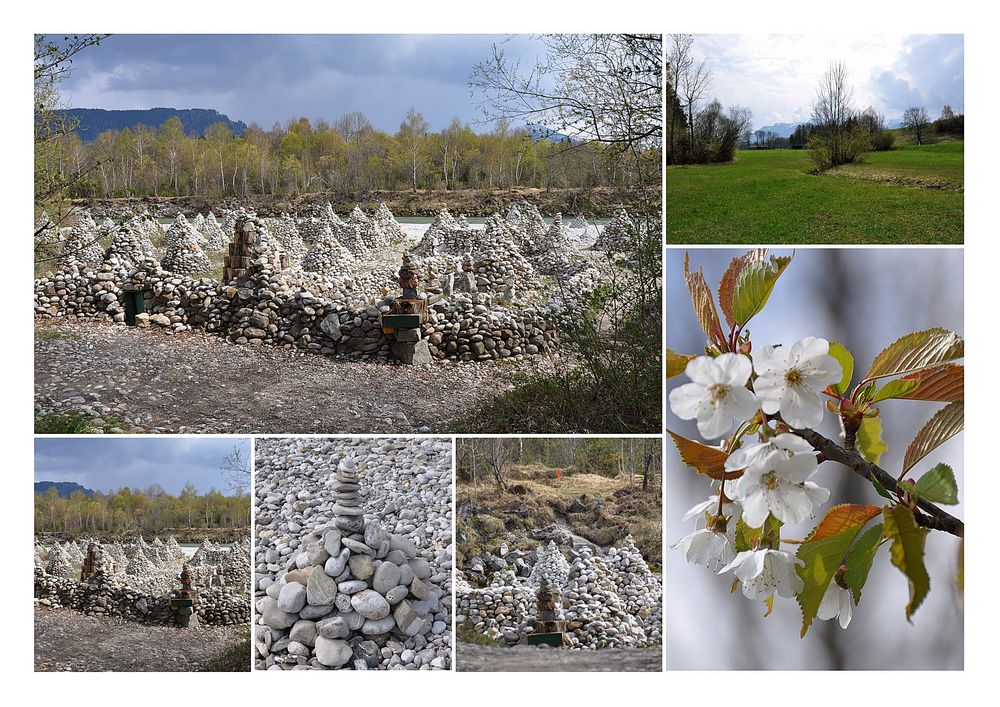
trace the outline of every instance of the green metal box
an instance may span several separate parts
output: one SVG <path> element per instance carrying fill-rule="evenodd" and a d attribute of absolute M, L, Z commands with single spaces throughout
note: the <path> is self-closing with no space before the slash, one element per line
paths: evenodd
<path fill-rule="evenodd" d="M 564 646 L 564 633 L 531 633 L 527 635 L 527 641 L 528 645 L 537 645 L 544 644 L 559 648 Z"/>
<path fill-rule="evenodd" d="M 419 328 L 420 324 L 420 316 L 417 314 L 383 314 L 381 320 L 383 329 L 406 329 Z"/>

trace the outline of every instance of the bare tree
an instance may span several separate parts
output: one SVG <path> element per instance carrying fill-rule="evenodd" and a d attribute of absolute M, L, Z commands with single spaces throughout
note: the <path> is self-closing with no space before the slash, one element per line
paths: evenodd
<path fill-rule="evenodd" d="M 667 84 L 669 89 L 667 110 L 669 115 L 669 127 L 668 131 L 669 139 L 668 152 L 672 159 L 676 154 L 676 143 L 677 121 L 681 117 L 674 108 L 672 97 L 679 97 L 682 78 L 690 71 L 693 64 L 692 49 L 694 41 L 693 35 L 687 34 L 671 34 L 672 42 L 666 56 Z"/>
<path fill-rule="evenodd" d="M 473 441 L 481 443 L 484 460 L 491 473 L 498 488 L 505 491 L 507 487 L 506 477 L 513 455 L 513 451 L 507 439 L 498 437 L 492 437 Z"/>
<path fill-rule="evenodd" d="M 816 131 L 823 136 L 829 150 L 832 165 L 842 164 L 844 160 L 844 148 L 850 120 L 853 114 L 852 102 L 853 98 L 853 87 L 849 85 L 846 65 L 842 62 L 833 62 L 821 80 L 817 92 L 812 115 Z"/>
<path fill-rule="evenodd" d="M 243 446 L 235 443 L 232 449 L 223 459 L 220 463 L 220 468 L 228 488 L 232 491 L 238 493 L 247 493 L 250 487 L 251 477 L 251 467 L 249 455 Z"/>
<path fill-rule="evenodd" d="M 695 139 L 695 116 L 698 105 L 711 85 L 711 72 L 706 59 L 696 66 L 692 63 L 681 77 L 680 85 L 681 89 L 680 95 L 683 99 L 687 117 L 689 136 L 693 146 Z"/>
<path fill-rule="evenodd" d="M 513 123 L 536 123 L 584 142 L 598 142 L 638 155 L 647 148 L 659 148 L 662 132 L 661 97 L 662 58 L 662 34 L 557 34 L 540 37 L 547 50 L 545 58 L 526 68 L 517 61 L 508 61 L 501 46 L 494 45 L 492 58 L 474 66 L 470 79 L 470 87 L 484 96 L 479 104 L 488 122 L 503 118 Z"/>
<path fill-rule="evenodd" d="M 923 144 L 923 139 L 930 121 L 927 111 L 922 107 L 910 107 L 904 111 L 903 118 L 903 126 L 912 134 L 918 145 Z"/>

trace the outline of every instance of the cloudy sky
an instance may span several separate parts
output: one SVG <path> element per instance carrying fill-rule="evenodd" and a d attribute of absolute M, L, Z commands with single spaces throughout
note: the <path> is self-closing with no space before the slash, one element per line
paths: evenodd
<path fill-rule="evenodd" d="M 943 104 L 949 104 L 957 112 L 964 112 L 964 44 L 962 35 L 700 35 L 695 38 L 695 51 L 698 57 L 707 59 L 713 75 L 711 93 L 725 106 L 740 105 L 752 109 L 755 128 L 780 122 L 797 123 L 809 120 L 816 87 L 831 61 L 843 61 L 847 65 L 854 88 L 854 104 L 861 109 L 872 104 L 890 120 L 899 119 L 906 107 L 924 106 L 932 117 L 939 116 Z"/>
<path fill-rule="evenodd" d="M 347 112 L 363 111 L 377 128 L 395 132 L 411 105 L 423 114 L 435 131 L 446 126 L 454 116 L 470 122 L 481 119 L 466 83 L 473 65 L 490 57 L 492 43 L 502 43 L 507 56 L 533 63 L 540 42 L 528 36 L 478 35 L 116 35 L 78 55 L 71 77 L 61 86 L 65 103 L 70 107 L 115 109 L 170 108 L 213 108 L 245 123 L 256 122 L 266 129 L 295 117 L 334 119 Z"/>
<path fill-rule="evenodd" d="M 124 486 L 144 489 L 157 482 L 169 493 L 177 495 L 189 480 L 202 494 L 213 488 L 226 494 L 230 493 L 228 484 L 219 468 L 221 460 L 239 444 L 246 458 L 249 454 L 249 440 L 212 438 L 186 438 L 172 437 L 150 438 L 111 438 L 78 437 L 74 438 L 39 438 L 35 440 L 35 481 L 62 481 L 75 482 L 93 490 L 105 491 L 116 490 Z"/>

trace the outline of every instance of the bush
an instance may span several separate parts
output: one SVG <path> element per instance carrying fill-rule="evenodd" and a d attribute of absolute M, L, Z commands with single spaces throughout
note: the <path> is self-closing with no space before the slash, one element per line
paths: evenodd
<path fill-rule="evenodd" d="M 872 139 L 868 131 L 858 124 L 850 128 L 836 131 L 827 130 L 821 131 L 815 131 L 809 139 L 808 146 L 817 171 L 821 171 L 844 164 L 854 163 L 863 161 L 865 153 L 873 150 Z"/>

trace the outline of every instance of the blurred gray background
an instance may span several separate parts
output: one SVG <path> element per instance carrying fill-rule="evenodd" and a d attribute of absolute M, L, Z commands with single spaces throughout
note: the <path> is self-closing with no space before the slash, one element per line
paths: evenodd
<path fill-rule="evenodd" d="M 962 596 L 955 586 L 959 541 L 954 536 L 932 531 L 927 539 L 926 562 L 931 581 L 930 593 L 909 624 L 904 616 L 909 594 L 905 577 L 889 562 L 889 545 L 881 547 L 849 629 L 843 631 L 835 621 L 815 621 L 804 639 L 799 638 L 801 615 L 796 600 L 776 597 L 773 615 L 765 619 L 766 606 L 729 592 L 733 575 L 717 576 L 704 568 L 688 565 L 677 549 L 665 551 L 667 665 L 669 669 L 962 669 L 964 664 Z M 855 357 L 855 385 L 877 353 L 901 335 L 938 325 L 964 334 L 962 249 L 800 249 L 778 282 L 765 310 L 749 323 L 754 344 L 789 344 L 809 334 L 845 344 Z M 702 353 L 706 339 L 694 315 L 682 275 L 685 249 L 670 249 L 667 254 L 667 346 L 682 353 Z M 666 539 L 668 547 L 696 527 L 680 520 L 686 509 L 708 497 L 708 481 L 681 463 L 672 444 L 667 446 L 666 501 Z M 897 476 L 907 444 L 941 404 L 911 401 L 888 401 L 882 404 L 883 436 L 889 447 L 880 465 Z M 844 502 L 879 504 L 882 500 L 865 480 L 833 462 L 822 463 L 814 480 L 832 491 L 831 501 L 818 512 L 817 519 L 832 504 Z M 913 479 L 940 461 L 954 468 L 961 501 L 965 498 L 962 433 L 917 464 L 910 474 Z M 714 293 L 729 261 L 746 250 L 689 249 L 692 271 L 701 267 Z M 667 428 L 698 440 L 694 421 L 680 421 L 667 407 Z M 783 537 L 802 539 L 818 520 L 812 519 L 798 526 L 785 526 Z M 828 414 L 819 430 L 837 441 L 839 433 L 838 421 Z M 668 391 L 688 381 L 683 375 L 668 381 Z M 964 520 L 962 504 L 945 509 Z M 773 254 L 788 255 L 790 250 L 774 249 Z"/>

